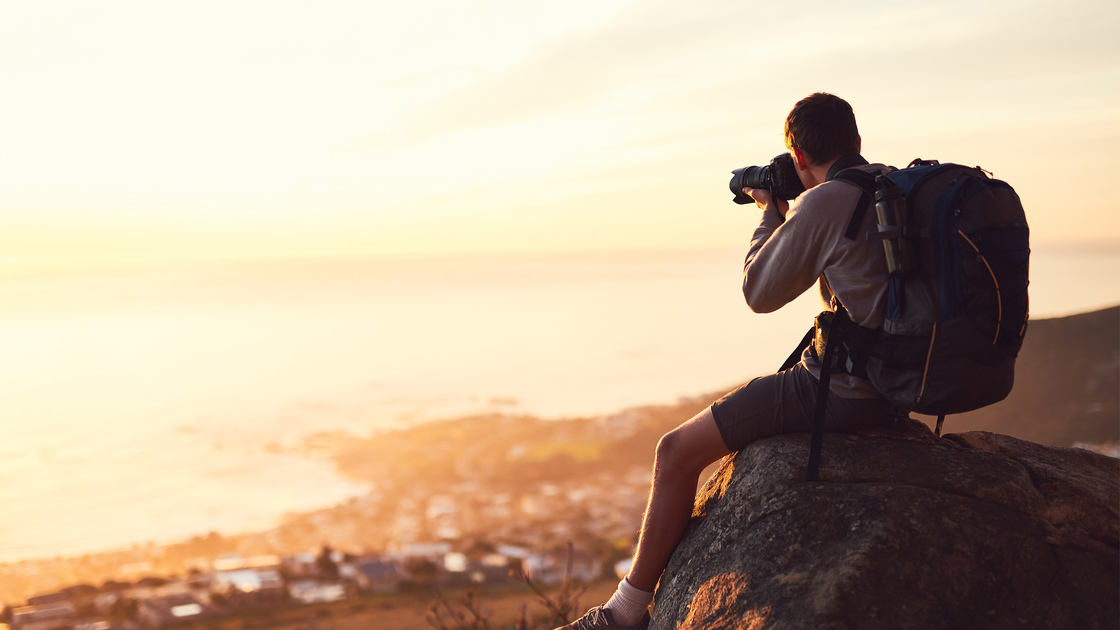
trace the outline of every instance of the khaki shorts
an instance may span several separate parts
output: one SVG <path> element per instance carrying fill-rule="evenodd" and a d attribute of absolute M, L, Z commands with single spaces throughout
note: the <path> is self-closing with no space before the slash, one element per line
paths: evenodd
<path fill-rule="evenodd" d="M 788 370 L 757 378 L 725 395 L 712 405 L 712 413 L 727 448 L 734 452 L 759 439 L 780 434 L 812 431 L 818 381 L 803 365 L 798 364 Z M 844 399 L 829 391 L 823 428 L 827 432 L 842 432 L 877 426 L 907 414 L 884 399 Z"/>

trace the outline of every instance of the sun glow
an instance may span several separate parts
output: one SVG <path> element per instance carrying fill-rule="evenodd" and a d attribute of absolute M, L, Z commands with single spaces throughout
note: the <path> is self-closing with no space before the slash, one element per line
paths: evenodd
<path fill-rule="evenodd" d="M 729 169 L 779 153 L 781 117 L 795 99 L 819 88 L 838 93 L 855 104 L 868 157 L 900 165 L 917 156 L 981 164 L 1017 185 L 1037 239 L 1120 241 L 1116 194 L 1107 182 L 1085 177 L 1062 191 L 1060 206 L 1078 208 L 1078 222 L 1055 207 L 1053 185 L 1038 168 L 1060 159 L 1066 172 L 1086 172 L 1117 157 L 1118 50 L 1107 32 L 1119 22 L 1114 2 L 990 4 L 965 28 L 942 28 L 951 13 L 905 2 L 867 16 L 821 3 L 807 7 L 798 31 L 808 44 L 788 53 L 775 35 L 749 27 L 760 9 L 674 2 L 576 2 L 559 9 L 497 1 L 463 6 L 433 1 L 395 5 L 342 2 L 323 7 L 296 2 L 170 5 L 134 2 L 25 4 L 9 12 L 0 37 L 0 76 L 9 95 L 0 106 L 0 216 L 5 226 L 0 243 L 6 261 L 258 257 L 734 246 L 752 218 L 727 204 L 722 183 Z M 838 24 L 869 22 L 879 38 L 831 36 Z M 875 73 L 845 70 L 881 66 L 893 77 L 888 89 Z"/>

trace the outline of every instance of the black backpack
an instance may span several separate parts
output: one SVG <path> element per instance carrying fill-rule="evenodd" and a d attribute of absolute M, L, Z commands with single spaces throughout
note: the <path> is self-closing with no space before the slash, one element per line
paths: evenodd
<path fill-rule="evenodd" d="M 823 312 L 795 355 L 811 343 L 822 364 L 807 479 L 816 480 L 829 378 L 834 370 L 867 377 L 886 400 L 903 409 L 938 417 L 936 432 L 939 436 L 945 415 L 973 410 L 1002 400 L 1010 393 L 1014 379 L 1014 365 L 1027 327 L 1029 232 L 1021 202 L 1010 185 L 992 178 L 980 168 L 915 159 L 907 168 L 876 176 L 858 169 L 845 169 L 833 177 L 857 185 L 863 192 L 850 220 L 845 237 L 882 240 L 891 276 L 883 328 L 872 330 L 856 325 L 837 301 L 833 311 Z M 873 200 L 879 231 L 860 236 L 857 232 Z"/>

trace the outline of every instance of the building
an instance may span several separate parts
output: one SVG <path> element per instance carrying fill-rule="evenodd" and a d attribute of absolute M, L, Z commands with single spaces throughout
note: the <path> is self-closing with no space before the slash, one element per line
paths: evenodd
<path fill-rule="evenodd" d="M 169 595 L 157 596 L 139 600 L 137 610 L 137 618 L 144 627 L 156 629 L 181 623 L 194 621 L 211 617 L 217 614 L 211 607 L 192 594 L 186 593 L 179 593 Z"/>
<path fill-rule="evenodd" d="M 266 595 L 284 592 L 284 582 L 278 570 L 270 568 L 245 568 L 233 570 L 214 572 L 210 585 L 211 591 L 225 595 L 236 594 L 243 594 Z"/>
<path fill-rule="evenodd" d="M 566 555 L 553 553 L 536 554 L 528 558 L 525 564 L 532 581 L 546 584 L 558 584 L 564 579 L 568 561 Z M 598 558 L 591 554 L 580 550 L 573 551 L 571 579 L 586 582 L 598 579 L 602 573 L 602 561 Z"/>
<path fill-rule="evenodd" d="M 379 594 L 399 592 L 402 579 L 397 564 L 378 559 L 369 559 L 356 564 L 356 579 L 358 586 L 361 590 Z"/>
<path fill-rule="evenodd" d="M 288 593 L 280 570 L 281 560 L 275 556 L 263 556 L 255 558 L 246 558 L 225 556 L 215 561 L 209 585 L 211 593 L 224 597 L 227 604 L 235 608 L 252 607 L 276 603 L 287 599 Z"/>
<path fill-rule="evenodd" d="M 292 599 L 301 603 L 307 604 L 322 603 L 340 601 L 348 596 L 344 585 L 337 582 L 323 583 L 313 580 L 301 580 L 291 584 L 288 589 L 289 594 Z"/>
<path fill-rule="evenodd" d="M 11 630 L 54 630 L 59 627 L 72 624 L 75 618 L 75 610 L 73 604 L 66 600 L 55 601 L 16 608 L 12 611 Z"/>

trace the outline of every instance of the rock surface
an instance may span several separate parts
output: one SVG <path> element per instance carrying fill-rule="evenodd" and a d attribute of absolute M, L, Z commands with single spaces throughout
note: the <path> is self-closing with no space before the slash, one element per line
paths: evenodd
<path fill-rule="evenodd" d="M 727 458 L 697 496 L 692 524 L 674 554 L 657 590 L 652 629 L 959 629 L 1120 628 L 1120 461 L 1084 450 L 1043 446 L 994 433 L 972 432 L 936 437 L 918 421 L 909 420 L 888 428 L 854 434 L 826 434 L 819 482 L 803 482 L 808 453 L 808 434 L 793 434 L 764 439 Z"/>

